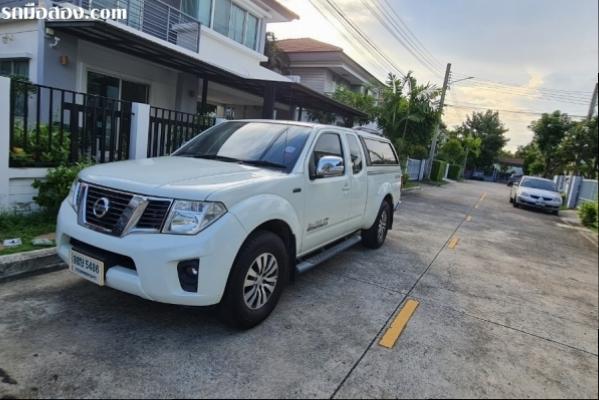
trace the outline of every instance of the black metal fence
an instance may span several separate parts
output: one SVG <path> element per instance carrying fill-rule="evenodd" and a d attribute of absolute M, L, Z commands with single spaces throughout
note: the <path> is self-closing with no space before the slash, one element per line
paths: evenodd
<path fill-rule="evenodd" d="M 150 120 L 148 142 L 148 157 L 156 157 L 170 154 L 184 143 L 215 124 L 215 118 L 202 116 L 197 114 L 191 114 L 162 108 L 150 107 Z"/>
<path fill-rule="evenodd" d="M 132 113 L 130 102 L 116 100 L 12 79 L 11 84 L 10 113 L 10 167 L 50 167 L 74 163 L 85 160 L 95 161 L 99 163 L 128 159 Z"/>

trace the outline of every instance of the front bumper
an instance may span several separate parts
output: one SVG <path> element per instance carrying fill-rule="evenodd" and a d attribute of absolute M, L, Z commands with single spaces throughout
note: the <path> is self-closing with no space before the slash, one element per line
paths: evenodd
<path fill-rule="evenodd" d="M 522 196 L 518 196 L 517 201 L 518 204 L 528 207 L 547 210 L 552 211 L 556 211 L 560 209 L 563 204 L 560 202 L 549 202 L 545 201 L 541 202 L 539 200 L 526 197 Z"/>
<path fill-rule="evenodd" d="M 133 233 L 120 238 L 95 231 L 77 224 L 77 214 L 66 201 L 62 203 L 58 217 L 57 226 L 57 253 L 68 264 L 72 246 L 71 239 L 75 239 L 85 244 L 130 258 L 134 261 L 134 268 L 118 265 L 112 266 L 105 271 L 105 280 L 106 286 L 150 300 L 173 304 L 202 306 L 217 304 L 221 300 L 234 259 L 247 234 L 235 216 L 230 213 L 225 214 L 216 222 L 198 234 L 189 236 L 182 235 Z M 191 293 L 183 290 L 178 277 L 177 265 L 180 261 L 199 258 L 198 291 Z"/>

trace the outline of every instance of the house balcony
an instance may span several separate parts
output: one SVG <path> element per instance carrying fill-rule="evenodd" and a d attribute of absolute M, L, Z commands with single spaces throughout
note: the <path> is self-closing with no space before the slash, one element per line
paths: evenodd
<path fill-rule="evenodd" d="M 54 2 L 54 4 L 69 3 L 87 10 L 91 8 L 100 9 L 125 9 L 128 18 L 116 21 L 135 29 L 197 53 L 200 48 L 201 22 L 178 9 L 160 0 L 66 0 L 61 2 Z"/>

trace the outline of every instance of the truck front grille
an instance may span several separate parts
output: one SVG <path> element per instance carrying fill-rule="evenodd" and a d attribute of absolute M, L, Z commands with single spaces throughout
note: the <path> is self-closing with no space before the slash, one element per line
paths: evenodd
<path fill-rule="evenodd" d="M 133 196 L 134 195 L 114 191 L 90 185 L 88 186 L 86 202 L 86 220 L 88 223 L 112 232 L 123 212 L 128 205 Z M 106 198 L 109 202 L 108 212 L 104 216 L 99 217 L 94 214 L 93 208 L 97 201 L 102 198 Z"/>
<path fill-rule="evenodd" d="M 84 206 L 80 211 L 81 223 L 98 231 L 116 236 L 121 236 L 128 225 L 133 227 L 133 231 L 138 230 L 148 232 L 159 232 L 162 228 L 172 201 L 168 199 L 153 198 L 94 185 L 86 184 L 85 193 Z M 136 207 L 140 199 L 147 201 L 147 206 L 141 215 L 135 213 Z M 103 198 L 107 200 L 108 208 L 104 215 L 100 212 L 102 207 L 98 207 Z M 137 221 L 130 220 L 135 217 Z"/>

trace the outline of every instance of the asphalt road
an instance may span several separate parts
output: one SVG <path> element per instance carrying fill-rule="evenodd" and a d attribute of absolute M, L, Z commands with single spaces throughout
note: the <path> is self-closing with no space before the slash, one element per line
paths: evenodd
<path fill-rule="evenodd" d="M 374 252 L 355 247 L 302 276 L 285 293 L 273 315 L 259 327 L 246 332 L 234 331 L 221 324 L 211 311 L 153 303 L 80 280 L 65 270 L 0 284 L 0 397 L 362 397 L 598 397 L 598 247 L 555 216 L 514 208 L 508 203 L 508 189 L 503 185 L 469 182 L 407 193 L 384 248 Z M 421 302 L 395 346 L 388 350 L 377 343 L 408 298 Z"/>

